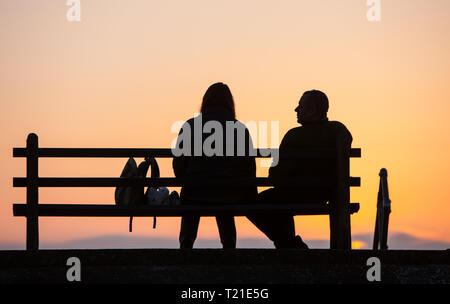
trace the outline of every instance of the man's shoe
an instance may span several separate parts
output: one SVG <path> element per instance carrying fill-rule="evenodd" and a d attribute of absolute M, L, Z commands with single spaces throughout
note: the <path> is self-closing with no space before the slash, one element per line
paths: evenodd
<path fill-rule="evenodd" d="M 306 243 L 303 242 L 302 238 L 299 235 L 295 236 L 295 242 L 294 240 L 295 246 L 294 248 L 299 249 L 305 249 L 303 250 L 309 249 L 309 248 Z"/>

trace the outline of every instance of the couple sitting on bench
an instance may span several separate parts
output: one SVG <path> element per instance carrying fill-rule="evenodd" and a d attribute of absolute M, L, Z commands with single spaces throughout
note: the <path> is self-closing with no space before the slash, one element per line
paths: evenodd
<path fill-rule="evenodd" d="M 352 137 L 350 133 L 343 124 L 335 121 L 328 121 L 327 114 L 329 105 L 327 96 L 322 91 L 312 90 L 304 93 L 295 109 L 297 120 L 302 126 L 289 130 L 282 140 L 279 149 L 280 158 L 277 165 L 270 168 L 269 177 L 329 176 L 333 174 L 336 162 L 321 159 L 295 160 L 283 157 L 283 151 L 293 149 L 314 148 L 344 149 L 349 151 L 351 147 Z M 330 199 L 331 190 L 326 188 L 313 188 L 300 190 L 289 187 L 274 187 L 258 194 L 256 186 L 224 187 L 216 186 L 207 188 L 198 186 L 186 185 L 181 188 L 181 204 L 222 203 L 248 203 L 253 202 L 264 203 L 268 202 L 291 203 L 325 203 Z M 173 159 L 174 176 L 188 179 L 218 177 L 256 177 L 256 169 L 255 158 L 246 153 L 244 157 L 219 157 L 215 156 L 207 157 L 180 156 Z M 215 121 L 221 124 L 225 133 L 225 126 L 227 121 L 237 122 L 233 97 L 228 86 L 222 83 L 216 83 L 209 87 L 204 96 L 201 108 L 201 122 L 200 126 L 194 117 L 185 123 L 191 128 L 191 143 L 204 143 L 206 137 L 203 133 L 201 140 L 195 138 L 195 128 L 203 128 L 204 124 L 210 121 Z M 298 235 L 296 236 L 293 216 L 281 215 L 274 216 L 267 214 L 246 217 L 273 242 L 276 248 L 290 248 L 307 249 L 308 247 Z M 183 216 L 179 238 L 180 248 L 188 249 L 193 247 L 197 234 L 200 216 Z M 233 216 L 217 216 L 216 219 L 223 248 L 236 248 L 236 228 Z M 249 132 L 245 128 L 245 149 L 251 147 L 252 143 Z M 177 146 L 181 144 L 180 139 L 183 129 L 179 133 Z M 224 138 L 222 147 L 225 152 L 227 143 Z M 237 146 L 235 141 L 234 150 Z"/>

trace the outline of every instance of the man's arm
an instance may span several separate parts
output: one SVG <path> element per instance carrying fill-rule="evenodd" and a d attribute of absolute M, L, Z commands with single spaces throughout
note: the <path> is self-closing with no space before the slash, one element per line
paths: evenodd
<path fill-rule="evenodd" d="M 283 150 L 288 149 L 288 140 L 290 132 L 288 131 L 283 138 L 281 142 L 279 147 L 278 164 L 269 168 L 269 177 L 276 177 L 281 175 L 282 170 L 284 163 L 284 161 L 282 161 L 282 154 Z"/>
<path fill-rule="evenodd" d="M 337 133 L 336 138 L 336 148 L 338 153 L 341 154 L 345 155 L 349 155 L 353 138 L 351 134 L 348 130 L 344 125 L 341 125 Z"/>

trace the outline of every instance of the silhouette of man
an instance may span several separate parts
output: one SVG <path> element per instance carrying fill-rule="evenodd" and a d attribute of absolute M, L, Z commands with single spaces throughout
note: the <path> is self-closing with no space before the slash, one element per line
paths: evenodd
<path fill-rule="evenodd" d="M 277 166 L 271 167 L 269 171 L 269 177 L 273 177 L 332 176 L 335 170 L 336 163 L 334 159 L 294 159 L 286 157 L 286 151 L 305 148 L 347 150 L 351 149 L 352 135 L 342 123 L 335 121 L 329 121 L 327 115 L 329 104 L 328 98 L 322 91 L 312 90 L 304 93 L 295 109 L 297 120 L 302 126 L 289 130 L 283 138 L 279 148 L 280 158 Z M 296 236 L 293 216 L 268 216 L 248 216 L 249 220 L 259 228 L 269 239 L 273 241 L 276 248 L 296 248 L 307 249 L 308 247 L 303 241 L 300 236 Z M 325 204 L 331 197 L 331 188 L 296 188 L 281 186 L 276 186 L 260 193 L 258 198 L 259 202 L 296 203 L 310 203 Z"/>

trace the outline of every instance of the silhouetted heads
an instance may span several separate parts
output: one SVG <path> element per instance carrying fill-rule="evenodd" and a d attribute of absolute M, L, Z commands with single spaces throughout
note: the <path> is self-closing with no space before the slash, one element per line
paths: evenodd
<path fill-rule="evenodd" d="M 302 124 L 306 123 L 317 122 L 323 121 L 327 119 L 327 114 L 329 106 L 328 98 L 323 92 L 316 90 L 312 90 L 310 91 L 306 91 L 300 99 L 299 104 L 295 110 L 297 113 L 297 121 Z"/>
<path fill-rule="evenodd" d="M 235 109 L 234 100 L 229 87 L 225 84 L 219 82 L 212 85 L 208 88 L 203 98 L 203 99 L 200 111 L 202 113 L 207 109 L 211 107 L 217 107 L 219 106 L 224 107 L 231 111 L 231 112 L 235 118 Z"/>

